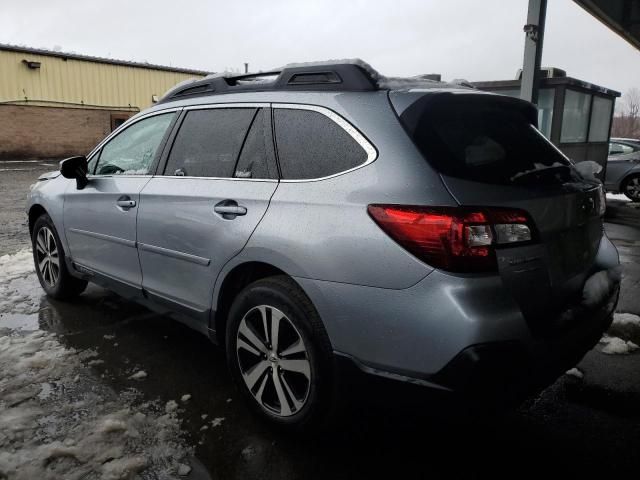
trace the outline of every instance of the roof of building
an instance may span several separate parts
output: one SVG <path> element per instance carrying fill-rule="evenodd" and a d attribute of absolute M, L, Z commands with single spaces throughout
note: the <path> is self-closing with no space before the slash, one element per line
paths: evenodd
<path fill-rule="evenodd" d="M 9 51 L 35 55 L 41 55 L 59 58 L 65 60 L 70 59 L 91 62 L 131 67 L 165 71 L 179 73 L 199 75 L 206 75 L 212 73 L 207 71 L 167 66 L 148 63 L 114 59 L 66 52 L 35 48 L 6 44 L 0 44 L 0 51 Z"/>
<path fill-rule="evenodd" d="M 614 97 L 620 97 L 621 93 L 617 91 L 610 89 L 588 82 L 571 77 L 558 77 L 554 78 L 544 78 L 540 79 L 540 87 L 550 87 L 558 85 L 568 85 Z M 518 78 L 511 80 L 483 81 L 477 81 L 471 82 L 474 86 L 480 89 L 506 88 L 519 88 L 521 82 Z"/>
<path fill-rule="evenodd" d="M 580 6 L 597 19 L 628 42 L 635 48 L 640 50 L 640 6 L 637 1 L 623 0 L 573 0 Z"/>

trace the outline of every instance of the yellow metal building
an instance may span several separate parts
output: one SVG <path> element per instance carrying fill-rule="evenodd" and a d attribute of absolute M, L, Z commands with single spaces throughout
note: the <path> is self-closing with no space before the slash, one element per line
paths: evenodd
<path fill-rule="evenodd" d="M 200 78 L 209 72 L 109 59 L 67 53 L 0 44 L 0 158 L 53 157 L 87 153 L 92 146 L 131 115 L 150 106 L 170 88 L 180 82 L 190 78 Z"/>

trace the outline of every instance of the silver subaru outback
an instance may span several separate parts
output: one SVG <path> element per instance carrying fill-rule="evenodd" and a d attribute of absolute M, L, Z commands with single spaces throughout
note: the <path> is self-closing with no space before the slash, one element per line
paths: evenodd
<path fill-rule="evenodd" d="M 60 171 L 42 176 L 29 194 L 28 213 L 34 259 L 42 288 L 54 299 L 73 299 L 92 281 L 185 323 L 224 348 L 232 375 L 253 410 L 271 422 L 297 430 L 319 424 L 333 408 L 336 386 L 346 371 L 412 384 L 470 400 L 517 392 L 518 399 L 549 384 L 587 352 L 609 326 L 619 293 L 618 252 L 603 232 L 604 195 L 600 182 L 581 176 L 573 164 L 538 132 L 536 108 L 527 102 L 446 83 L 383 78 L 361 63 L 346 63 L 287 66 L 282 71 L 229 78 L 213 76 L 172 89 L 159 103 L 129 120 L 86 156 L 63 160 Z"/>

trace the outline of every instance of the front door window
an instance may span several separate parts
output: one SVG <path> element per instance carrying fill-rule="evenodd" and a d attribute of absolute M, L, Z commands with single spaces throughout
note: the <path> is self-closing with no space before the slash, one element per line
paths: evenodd
<path fill-rule="evenodd" d="M 146 175 L 150 173 L 159 146 L 166 132 L 174 117 L 175 112 L 153 116 L 136 122 L 117 135 L 102 147 L 94 173 L 98 175 Z"/>

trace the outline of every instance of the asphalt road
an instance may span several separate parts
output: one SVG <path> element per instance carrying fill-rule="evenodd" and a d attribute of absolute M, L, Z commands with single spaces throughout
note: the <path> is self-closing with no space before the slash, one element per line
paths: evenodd
<path fill-rule="evenodd" d="M 529 399 L 521 408 L 498 419 L 458 422 L 453 418 L 440 418 L 427 401 L 407 408 L 404 398 L 395 403 L 393 392 L 385 392 L 387 401 L 353 409 L 339 429 L 313 438 L 295 439 L 275 432 L 249 415 L 231 383 L 222 354 L 204 338 L 181 325 L 92 285 L 77 303 L 60 303 L 42 297 L 36 314 L 0 317 L 0 327 L 38 328 L 58 334 L 61 343 L 79 350 L 95 348 L 101 361 L 91 367 L 98 382 L 119 394 L 135 387 L 144 399 L 166 402 L 190 393 L 191 399 L 178 411 L 185 437 L 203 466 L 188 478 L 205 478 L 204 469 L 214 478 L 234 479 L 397 478 L 470 478 L 489 477 L 536 478 L 567 475 L 588 477 L 637 472 L 640 447 L 640 352 L 629 355 L 604 355 L 597 346 L 578 365 L 585 378 L 565 375 L 536 398 Z M 51 169 L 39 162 L 25 163 L 0 162 L 0 255 L 14 253 L 28 246 L 23 206 L 28 187 L 40 173 Z M 611 201 L 608 209 L 606 231 L 619 248 L 625 270 L 619 311 L 640 314 L 640 210 L 631 208 L 625 202 Z M 202 415 L 224 419 L 220 425 L 203 429 Z M 142 369 L 149 375 L 143 381 L 130 379 L 131 372 Z M 616 332 L 639 343 L 640 331 Z"/>

